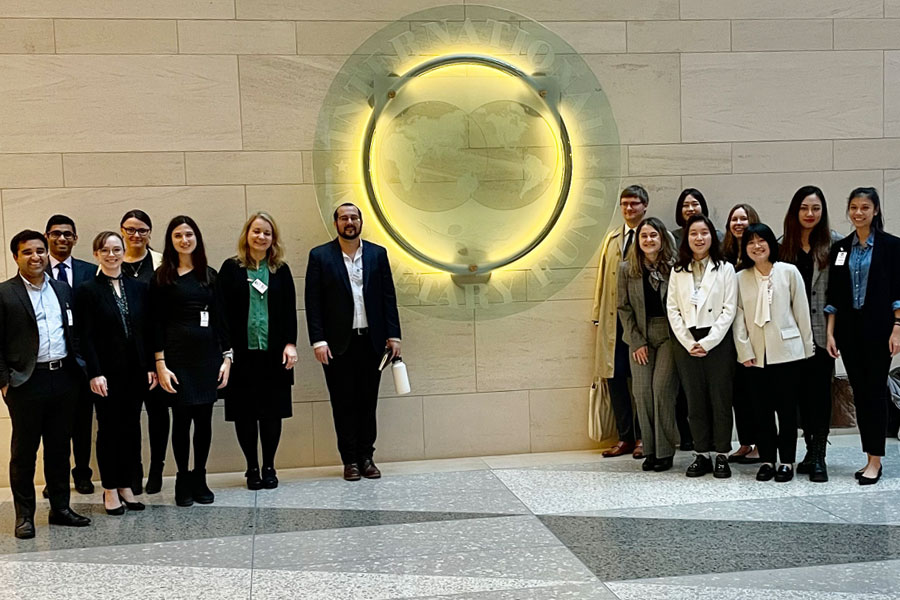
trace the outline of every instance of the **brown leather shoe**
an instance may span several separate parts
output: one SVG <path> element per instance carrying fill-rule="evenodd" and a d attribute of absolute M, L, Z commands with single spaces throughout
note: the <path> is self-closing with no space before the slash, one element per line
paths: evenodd
<path fill-rule="evenodd" d="M 641 440 L 638 440 L 632 453 L 632 457 L 635 459 L 640 459 L 644 458 L 643 447 Z"/>
<path fill-rule="evenodd" d="M 381 477 L 381 472 L 371 459 L 365 459 L 362 461 L 361 468 L 362 476 L 368 479 L 377 479 Z"/>
<path fill-rule="evenodd" d="M 347 481 L 359 481 L 361 478 L 361 473 L 359 468 L 356 463 L 352 463 L 344 465 L 343 479 Z"/>
<path fill-rule="evenodd" d="M 616 445 L 602 452 L 602 457 L 615 457 L 627 454 L 632 453 L 635 448 L 635 443 L 619 441 Z"/>

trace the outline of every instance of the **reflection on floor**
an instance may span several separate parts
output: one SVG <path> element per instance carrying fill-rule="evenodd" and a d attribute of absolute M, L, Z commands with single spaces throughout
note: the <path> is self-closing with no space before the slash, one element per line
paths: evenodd
<path fill-rule="evenodd" d="M 92 527 L 74 530 L 47 525 L 46 500 L 38 507 L 36 539 L 19 541 L 12 536 L 13 512 L 8 489 L 0 489 L 0 599 L 140 598 L 147 599 L 316 599 L 593 600 L 610 599 L 723 600 L 753 598 L 805 600 L 883 600 L 900 596 L 900 445 L 889 441 L 884 479 L 876 486 L 858 487 L 851 474 L 863 464 L 857 436 L 835 436 L 828 452 L 830 483 L 814 485 L 802 477 L 788 483 L 755 482 L 756 465 L 736 466 L 731 480 L 689 479 L 682 473 L 692 457 L 679 452 L 673 471 L 645 474 L 631 457 L 601 459 L 597 451 L 383 464 L 384 480 L 344 483 L 335 467 L 281 471 L 278 490 L 246 491 L 241 475 L 217 475 L 211 479 L 218 498 L 213 506 L 174 507 L 171 480 L 166 480 L 163 494 L 141 497 L 148 510 L 117 517 L 105 515 L 100 494 L 72 497 L 76 510 L 95 519 Z"/>

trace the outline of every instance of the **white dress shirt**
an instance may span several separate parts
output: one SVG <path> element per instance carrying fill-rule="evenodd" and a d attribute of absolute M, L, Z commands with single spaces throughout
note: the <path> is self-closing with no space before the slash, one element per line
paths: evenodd
<path fill-rule="evenodd" d="M 65 261 L 59 261 L 50 254 L 50 264 L 51 276 L 55 279 L 59 280 L 59 266 L 60 262 L 64 263 L 66 267 L 64 270 L 66 276 L 66 280 L 70 287 L 73 287 L 73 262 L 71 254 Z"/>
<path fill-rule="evenodd" d="M 42 363 L 62 359 L 67 356 L 67 350 L 63 320 L 64 316 L 56 294 L 49 282 L 49 275 L 45 274 L 42 286 L 37 287 L 20 275 L 26 289 L 34 311 L 39 335 L 39 345 L 36 361 Z"/>
<path fill-rule="evenodd" d="M 368 324 L 363 293 L 363 243 L 360 239 L 360 244 L 357 250 L 352 257 L 342 252 L 342 255 L 349 278 L 354 305 L 353 329 L 358 329 L 367 328 Z"/>

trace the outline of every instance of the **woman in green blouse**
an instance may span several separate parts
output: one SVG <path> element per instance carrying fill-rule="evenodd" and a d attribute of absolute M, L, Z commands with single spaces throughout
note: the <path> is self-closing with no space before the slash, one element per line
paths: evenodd
<path fill-rule="evenodd" d="M 243 228 L 238 243 L 238 254 L 224 262 L 220 270 L 217 283 L 235 353 L 229 384 L 225 391 L 225 420 L 234 422 L 238 440 L 247 461 L 247 485 L 249 489 L 276 488 L 278 483 L 274 466 L 274 461 L 281 434 L 282 419 L 292 416 L 291 389 L 293 382 L 293 369 L 297 361 L 296 341 L 297 327 L 295 287 L 290 269 L 284 261 L 284 253 L 274 219 L 266 213 L 259 212 L 250 216 Z M 258 447 L 262 443 L 262 470 L 259 462 Z"/>

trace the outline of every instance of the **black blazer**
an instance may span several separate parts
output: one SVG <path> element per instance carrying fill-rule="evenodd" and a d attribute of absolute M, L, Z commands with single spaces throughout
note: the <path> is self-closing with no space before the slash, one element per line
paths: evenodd
<path fill-rule="evenodd" d="M 872 340 L 873 344 L 887 341 L 892 333 L 894 316 L 892 305 L 894 301 L 900 300 L 900 239 L 884 232 L 875 231 L 872 260 L 868 277 L 865 300 L 862 310 L 865 317 L 864 331 L 856 333 L 853 337 L 864 336 L 863 339 Z M 842 313 L 852 310 L 853 303 L 852 282 L 850 271 L 850 253 L 856 232 L 832 245 L 829 261 L 829 280 L 826 295 L 828 304 L 834 306 L 837 310 L 835 325 L 835 336 L 839 347 L 854 334 L 845 327 L 847 320 L 841 318 Z M 834 263 L 839 252 L 847 252 L 844 264 L 839 266 Z"/>
<path fill-rule="evenodd" d="M 349 346 L 351 340 L 354 308 L 351 287 L 338 239 L 336 239 L 310 250 L 305 282 L 305 301 L 308 330 L 310 343 L 326 341 L 334 355 L 343 354 Z M 363 241 L 363 291 L 370 341 L 375 351 L 381 354 L 388 338 L 401 338 L 401 332 L 395 290 L 386 249 L 372 242 Z"/>
<path fill-rule="evenodd" d="M 86 370 L 89 379 L 102 375 L 110 379 L 125 378 L 137 368 L 149 372 L 155 370 L 153 355 L 149 348 L 149 329 L 148 285 L 125 276 L 121 281 L 128 306 L 132 330 L 137 356 L 133 356 L 116 302 L 107 280 L 103 275 L 95 275 L 92 279 L 79 286 L 74 292 L 77 329 L 81 343 L 81 354 L 86 364 Z M 136 358 L 138 365 L 132 363 Z"/>
<path fill-rule="evenodd" d="M 29 380 L 35 368 L 39 344 L 39 336 L 35 313 L 23 281 L 18 273 L 0 285 L 0 388 L 5 386 L 18 387 Z M 74 310 L 71 289 L 64 283 L 50 279 L 50 284 L 58 299 L 61 311 L 67 348 L 66 362 L 71 361 L 71 366 L 76 366 L 76 357 L 78 350 L 78 341 L 75 328 L 69 326 L 66 310 Z"/>
<path fill-rule="evenodd" d="M 216 283 L 224 316 L 235 355 L 235 363 L 241 362 L 241 356 L 248 352 L 247 328 L 249 309 L 249 294 L 246 268 L 240 266 L 235 257 L 226 260 L 219 271 Z M 280 357 L 286 344 L 297 344 L 297 317 L 296 294 L 292 273 L 288 265 L 284 264 L 274 273 L 270 272 L 268 288 L 265 295 L 268 305 L 269 330 L 268 335 L 269 351 L 276 352 Z"/>
<path fill-rule="evenodd" d="M 98 267 L 92 263 L 72 257 L 72 275 L 73 289 L 78 287 L 84 283 L 93 280 L 98 271 Z M 52 271 L 48 260 L 47 271 L 51 278 L 55 278 L 55 275 Z"/>

